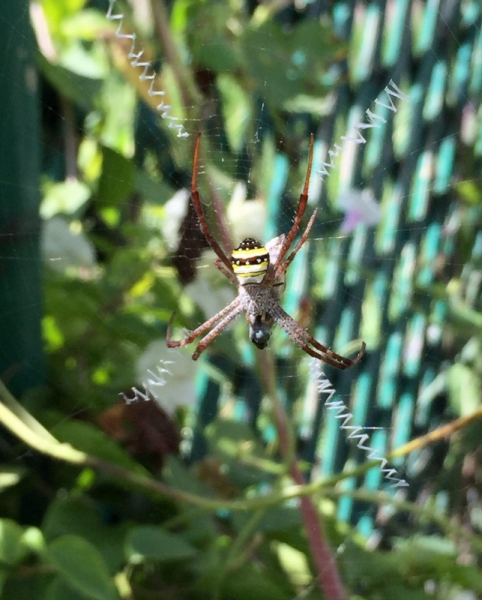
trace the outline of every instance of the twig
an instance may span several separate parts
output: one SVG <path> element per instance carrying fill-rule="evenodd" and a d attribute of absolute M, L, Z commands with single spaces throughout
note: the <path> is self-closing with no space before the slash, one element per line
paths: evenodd
<path fill-rule="evenodd" d="M 188 68 L 184 66 L 178 52 L 171 34 L 167 12 L 163 0 L 151 0 L 151 8 L 154 19 L 155 26 L 158 32 L 159 37 L 163 45 L 169 63 L 172 69 L 182 95 L 184 107 L 187 111 L 190 106 L 200 106 L 202 98 L 192 77 Z"/>
<path fill-rule="evenodd" d="M 300 508 L 313 559 L 318 573 L 318 579 L 321 591 L 327 600 L 344 600 L 346 595 L 333 553 L 327 541 L 325 532 L 312 499 L 308 495 L 300 498 Z M 303 487 L 304 479 L 291 448 L 290 435 L 287 415 L 277 395 L 273 360 L 271 354 L 265 351 L 259 353 L 261 371 L 266 391 L 273 405 L 273 412 L 281 450 L 284 456 L 290 456 L 289 472 L 292 478 L 298 486 Z"/>

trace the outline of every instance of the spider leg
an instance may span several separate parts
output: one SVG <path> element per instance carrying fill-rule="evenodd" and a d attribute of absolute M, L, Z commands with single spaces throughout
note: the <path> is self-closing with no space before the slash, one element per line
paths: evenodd
<path fill-rule="evenodd" d="M 166 336 L 166 342 L 168 347 L 171 348 L 181 347 L 191 343 L 205 331 L 217 323 L 221 319 L 230 313 L 236 310 L 235 316 L 239 311 L 239 298 L 237 297 L 229 304 L 215 315 L 194 330 L 185 338 L 174 342 L 171 338 L 171 328 L 176 313 L 174 312 L 171 316 L 168 326 Z"/>
<path fill-rule="evenodd" d="M 199 133 L 196 140 L 194 154 L 191 187 L 191 195 L 194 207 L 197 214 L 201 230 L 206 239 L 213 250 L 217 255 L 221 261 L 227 268 L 228 271 L 233 272 L 231 262 L 210 232 L 208 225 L 205 218 L 197 187 L 197 174 L 201 133 Z"/>
<path fill-rule="evenodd" d="M 313 159 L 314 136 L 311 133 L 310 141 L 310 145 L 308 165 L 303 190 L 301 194 L 296 215 L 291 229 L 286 236 L 282 246 L 276 263 L 274 266 L 273 271 L 277 271 L 285 255 L 292 243 L 297 233 L 301 221 L 307 205 L 308 197 L 308 191 Z"/>
<path fill-rule="evenodd" d="M 192 356 L 192 360 L 197 360 L 201 354 L 205 349 L 222 331 L 233 319 L 241 313 L 243 309 L 242 306 L 238 305 L 233 308 L 205 337 L 201 339 L 197 346 L 195 351 Z"/>
<path fill-rule="evenodd" d="M 214 264 L 223 275 L 225 276 L 233 283 L 237 286 L 238 282 L 236 277 L 233 272 L 227 270 L 223 265 L 219 259 L 216 259 L 214 263 Z"/>
<path fill-rule="evenodd" d="M 275 271 L 275 278 L 279 277 L 279 276 L 284 274 L 291 263 L 295 257 L 297 253 L 305 243 L 313 225 L 317 214 L 317 210 L 316 208 L 311 217 L 303 234 L 298 242 L 296 246 L 289 256 L 284 262 L 280 264 L 277 271 Z"/>
<path fill-rule="evenodd" d="M 276 303 L 272 302 L 267 309 L 276 322 L 302 350 L 311 356 L 339 369 L 343 370 L 353 366 L 359 362 L 364 355 L 366 346 L 363 341 L 362 348 L 356 357 L 352 360 L 335 353 L 315 339 L 305 330 L 280 306 Z M 311 344 L 315 349 L 311 348 L 308 344 Z"/>

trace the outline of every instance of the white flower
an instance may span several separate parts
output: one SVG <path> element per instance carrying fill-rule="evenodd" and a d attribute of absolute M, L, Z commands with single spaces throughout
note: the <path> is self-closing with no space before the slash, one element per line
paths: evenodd
<path fill-rule="evenodd" d="M 154 398 L 157 403 L 169 414 L 173 413 L 177 407 L 194 405 L 196 397 L 195 390 L 195 377 L 197 369 L 197 363 L 193 361 L 189 352 L 183 349 L 167 349 L 166 341 L 162 339 L 151 342 L 146 348 L 136 364 L 136 381 L 146 388 Z"/>
<path fill-rule="evenodd" d="M 261 240 L 263 239 L 267 214 L 265 202 L 259 199 L 246 200 L 246 185 L 242 182 L 237 182 L 233 191 L 232 197 L 227 209 L 227 215 L 231 228 L 233 240 L 236 245 L 244 239 L 249 237 Z"/>
<path fill-rule="evenodd" d="M 165 211 L 165 216 L 162 225 L 162 230 L 163 236 L 170 250 L 173 251 L 177 249 L 179 242 L 179 231 L 182 223 L 187 213 L 190 196 L 190 192 L 184 188 L 179 190 L 166 202 L 164 207 Z"/>

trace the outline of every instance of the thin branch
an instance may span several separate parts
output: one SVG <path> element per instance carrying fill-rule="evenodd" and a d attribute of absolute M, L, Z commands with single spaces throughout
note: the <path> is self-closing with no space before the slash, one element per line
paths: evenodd
<path fill-rule="evenodd" d="M 388 461 L 405 456 L 416 450 L 420 450 L 429 445 L 443 439 L 447 439 L 456 432 L 466 427 L 477 420 L 482 418 L 482 407 L 481 407 L 469 415 L 457 419 L 409 442 L 387 454 L 385 457 Z M 372 468 L 379 467 L 381 461 L 376 460 L 370 460 L 352 469 L 343 471 L 343 473 L 329 477 L 319 484 L 323 487 L 332 487 L 339 482 L 348 478 L 357 477 L 362 475 Z"/>
<path fill-rule="evenodd" d="M 151 8 L 159 38 L 164 47 L 167 59 L 172 69 L 182 95 L 184 107 L 187 111 L 191 106 L 195 106 L 199 107 L 202 101 L 202 97 L 195 83 L 189 70 L 183 63 L 180 57 L 171 33 L 168 15 L 163 0 L 151 0 Z"/>
<path fill-rule="evenodd" d="M 83 468 L 92 467 L 126 483 L 137 486 L 161 496 L 171 498 L 177 501 L 199 507 L 209 512 L 224 509 L 238 511 L 254 510 L 268 507 L 279 504 L 293 497 L 291 494 L 286 495 L 284 491 L 277 490 L 270 494 L 247 500 L 243 499 L 234 501 L 218 500 L 196 495 L 173 488 L 152 478 L 147 471 L 137 472 L 125 468 L 77 449 L 68 443 L 61 442 L 54 437 L 29 413 L 24 411 L 0 380 L 0 410 L 0 422 L 14 435 L 30 447 L 39 452 L 60 461 L 78 465 Z"/>
<path fill-rule="evenodd" d="M 337 566 L 336 561 L 326 538 L 326 534 L 312 499 L 307 495 L 300 498 L 300 508 L 313 559 L 317 570 L 319 585 L 323 596 L 328 600 L 345 600 L 346 594 Z M 304 481 L 303 475 L 293 454 L 287 415 L 277 395 L 273 359 L 271 353 L 265 351 L 259 353 L 261 371 L 266 391 L 270 398 L 273 405 L 273 412 L 282 454 L 290 458 L 289 472 L 292 478 L 299 487 L 303 487 Z"/>

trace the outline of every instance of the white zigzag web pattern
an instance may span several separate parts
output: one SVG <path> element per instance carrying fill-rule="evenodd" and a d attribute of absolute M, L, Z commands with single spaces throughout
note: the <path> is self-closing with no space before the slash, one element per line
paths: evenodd
<path fill-rule="evenodd" d="M 156 372 L 150 369 L 147 370 L 148 377 L 139 384 L 147 391 L 143 391 L 134 386 L 131 389 L 134 394 L 134 397 L 129 397 L 124 393 L 119 394 L 127 404 L 141 400 L 148 401 L 153 398 L 159 401 L 159 396 L 156 388 L 162 388 L 166 383 L 166 379 L 163 374 L 172 375 L 171 371 L 167 368 L 163 368 L 167 365 L 172 364 L 174 361 L 160 360 L 158 365 L 156 367 Z"/>
<path fill-rule="evenodd" d="M 360 130 L 378 128 L 388 120 L 379 115 L 367 108 L 366 114 L 370 123 L 365 123 L 361 122 L 355 125 L 356 135 L 341 136 L 342 145 L 334 144 L 334 150 L 328 150 L 328 154 L 330 158 L 330 162 L 321 162 L 322 168 L 317 173 L 323 182 L 323 177 L 329 175 L 328 169 L 336 168 L 333 162 L 333 158 L 337 157 L 340 152 L 344 150 L 347 143 L 353 142 L 357 144 L 365 144 L 367 140 L 360 132 Z M 408 98 L 391 79 L 388 84 L 383 90 L 387 95 L 390 104 L 385 104 L 377 99 L 373 102 L 377 105 L 396 113 L 397 109 L 392 100 L 391 95 L 404 101 Z M 393 89 L 389 89 L 391 85 Z"/>
<path fill-rule="evenodd" d="M 347 406 L 340 400 L 332 400 L 336 391 L 322 370 L 319 361 L 313 360 L 311 370 L 319 393 L 328 395 L 324 405 L 330 410 L 335 411 L 335 418 L 342 421 L 340 428 L 351 433 L 347 437 L 348 440 L 358 440 L 356 443 L 357 447 L 365 452 L 369 460 L 376 460 L 380 462 L 380 468 L 384 477 L 389 483 L 390 487 L 408 487 L 406 480 L 397 477 L 397 472 L 394 468 L 387 467 L 389 461 L 384 457 L 379 455 L 379 450 L 366 444 L 369 439 L 369 435 L 365 433 L 363 427 L 349 424 L 353 418 L 353 414 L 349 411 Z"/>
<path fill-rule="evenodd" d="M 112 13 L 116 0 L 109 0 L 109 7 L 106 14 L 106 18 L 111 21 L 118 21 L 119 23 L 115 34 L 118 39 L 128 39 L 132 41 L 128 57 L 132 66 L 143 68 L 143 72 L 138 76 L 141 81 L 151 81 L 148 93 L 151 96 L 159 96 L 163 97 L 166 91 L 154 89 L 156 74 L 149 61 L 140 61 L 145 51 L 141 49 L 136 53 L 136 33 L 128 34 L 122 32 L 122 28 L 124 16 L 123 13 Z M 163 100 L 156 108 L 161 114 L 161 118 L 169 121 L 168 126 L 169 128 L 177 130 L 177 137 L 183 138 L 189 137 L 189 133 L 185 130 L 183 125 L 176 122 L 180 120 L 170 114 L 172 106 L 165 104 Z"/>

